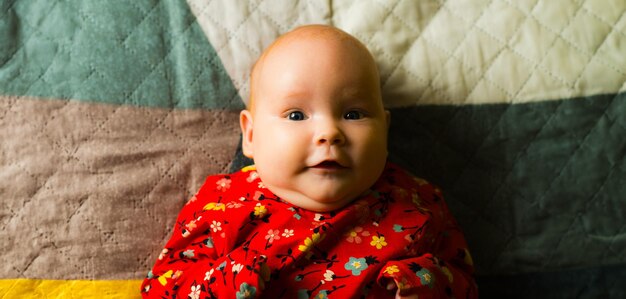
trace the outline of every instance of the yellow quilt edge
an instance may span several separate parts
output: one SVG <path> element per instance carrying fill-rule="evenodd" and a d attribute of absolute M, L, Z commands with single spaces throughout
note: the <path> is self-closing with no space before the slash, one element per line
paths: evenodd
<path fill-rule="evenodd" d="M 13 298 L 141 298 L 140 291 L 140 287 L 142 280 L 52 280 L 30 279 L 0 279 L 0 298 L 4 299 Z"/>

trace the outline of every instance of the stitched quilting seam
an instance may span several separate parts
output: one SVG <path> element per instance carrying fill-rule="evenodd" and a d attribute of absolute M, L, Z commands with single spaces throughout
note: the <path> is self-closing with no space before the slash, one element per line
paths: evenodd
<path fill-rule="evenodd" d="M 552 188 L 557 179 L 561 177 L 565 168 L 574 160 L 575 155 L 585 144 L 592 132 L 598 128 L 602 118 L 601 116 L 586 134 L 582 141 L 574 151 L 568 156 L 569 158 L 566 163 L 552 181 L 549 188 L 543 194 L 539 200 L 543 200 L 545 196 Z M 614 163 L 611 167 L 600 186 L 596 191 L 593 197 L 585 201 L 585 205 L 582 211 L 587 211 L 591 203 L 595 202 L 599 195 L 611 176 L 612 173 L 616 170 L 619 163 Z M 618 97 L 618 95 L 615 95 L 603 110 L 603 117 L 609 117 L 606 113 L 607 108 L 611 106 Z M 572 221 L 568 227 L 567 231 L 571 230 L 576 220 L 580 218 L 580 212 L 572 217 Z M 552 260 L 556 251 L 556 250 L 551 252 L 547 259 L 544 262 L 544 266 Z M 554 248 L 558 249 L 564 239 L 566 234 L 562 234 Z"/>
<path fill-rule="evenodd" d="M 248 17 L 244 18 L 237 26 L 234 31 L 231 31 L 226 27 L 221 24 L 210 15 L 205 13 L 205 12 L 211 4 L 209 2 L 202 10 L 198 15 L 206 16 L 208 20 L 212 22 L 214 26 L 219 26 L 223 31 L 227 32 L 228 37 L 224 43 L 215 48 L 216 53 L 220 53 L 229 45 L 230 41 L 234 38 L 241 42 L 242 44 L 246 46 L 251 53 L 256 53 L 253 47 L 245 40 L 244 40 L 236 34 L 244 24 L 248 21 Z M 255 12 L 259 7 L 265 0 L 261 0 L 254 6 L 250 9 L 248 16 Z M 240 86 L 239 83 L 241 83 L 238 78 L 232 78 L 231 76 L 231 80 L 236 84 L 234 85 Z"/>

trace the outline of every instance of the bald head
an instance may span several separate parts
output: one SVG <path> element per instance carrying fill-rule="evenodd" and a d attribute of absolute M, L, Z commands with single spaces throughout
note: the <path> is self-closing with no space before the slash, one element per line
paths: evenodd
<path fill-rule="evenodd" d="M 255 102 L 260 99 L 259 92 L 265 78 L 271 80 L 276 74 L 267 71 L 266 65 L 274 63 L 279 63 L 283 60 L 287 59 L 286 56 L 298 56 L 302 59 L 314 59 L 318 55 L 333 55 L 351 57 L 351 61 L 356 63 L 368 73 L 375 78 L 376 89 L 379 93 L 378 71 L 374 59 L 368 50 L 359 40 L 347 33 L 335 27 L 324 25 L 305 25 L 297 28 L 281 36 L 277 39 L 265 50 L 252 68 L 250 80 L 250 98 L 248 104 L 248 110 L 254 111 Z M 339 63 L 335 67 L 346 67 Z M 347 62 L 345 59 L 337 62 Z"/>

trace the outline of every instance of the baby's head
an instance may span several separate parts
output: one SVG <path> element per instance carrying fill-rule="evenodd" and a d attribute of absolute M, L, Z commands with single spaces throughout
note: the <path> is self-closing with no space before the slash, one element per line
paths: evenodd
<path fill-rule="evenodd" d="M 374 59 L 364 45 L 350 35 L 336 28 L 320 25 L 311 25 L 298 28 L 278 38 L 261 56 L 252 70 L 249 108 L 241 112 L 240 121 L 243 134 L 243 153 L 254 160 L 259 176 L 269 190 L 288 202 L 306 209 L 321 212 L 331 211 L 345 206 L 372 186 L 382 173 L 387 158 L 387 132 L 390 116 L 383 106 L 378 73 Z"/>

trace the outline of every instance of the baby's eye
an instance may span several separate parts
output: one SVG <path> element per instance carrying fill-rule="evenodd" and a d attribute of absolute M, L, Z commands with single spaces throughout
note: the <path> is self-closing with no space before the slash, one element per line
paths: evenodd
<path fill-rule="evenodd" d="M 344 115 L 344 119 L 353 120 L 357 120 L 362 118 L 363 116 L 363 114 L 361 112 L 357 111 L 349 111 Z"/>
<path fill-rule="evenodd" d="M 288 114 L 288 119 L 291 120 L 296 121 L 300 121 L 305 119 L 305 115 L 300 111 L 293 111 Z"/>

